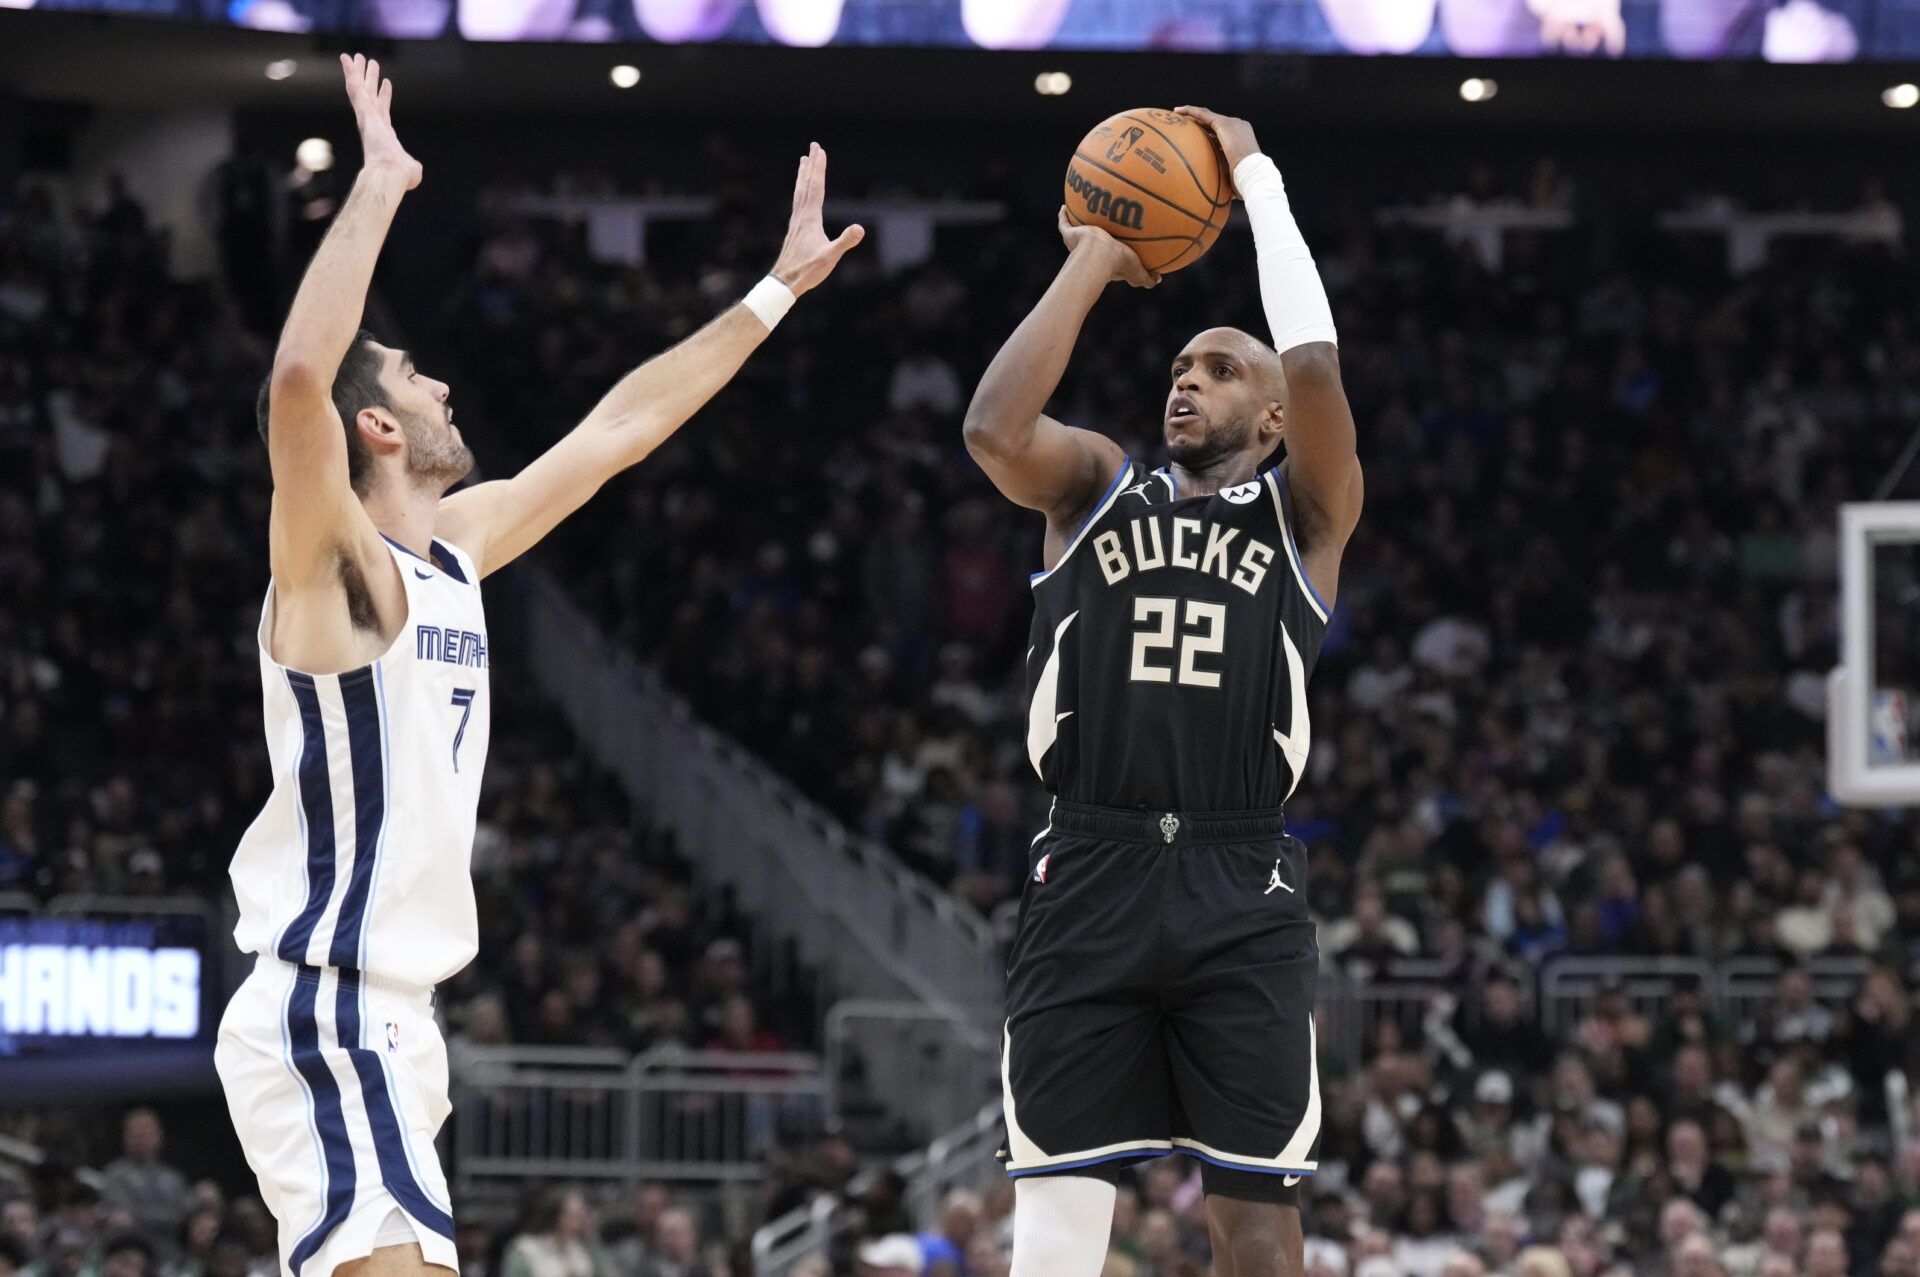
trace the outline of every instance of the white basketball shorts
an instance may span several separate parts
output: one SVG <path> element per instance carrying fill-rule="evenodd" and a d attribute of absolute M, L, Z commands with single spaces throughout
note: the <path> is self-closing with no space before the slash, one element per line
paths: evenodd
<path fill-rule="evenodd" d="M 432 1140 L 449 1113 L 447 1056 L 428 990 L 406 988 L 354 971 L 298 966 L 264 955 L 232 999 L 221 1021 L 214 1058 L 237 1134 L 267 1206 L 278 1222 L 282 1277 L 329 1277 L 337 1267 L 401 1239 L 418 1241 L 427 1262 L 458 1270 L 448 1191 Z M 396 1230 L 402 1221 L 411 1225 L 411 1239 Z"/>

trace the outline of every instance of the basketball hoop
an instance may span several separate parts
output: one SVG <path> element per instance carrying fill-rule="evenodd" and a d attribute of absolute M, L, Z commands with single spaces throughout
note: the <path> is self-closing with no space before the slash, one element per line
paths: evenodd
<path fill-rule="evenodd" d="M 1878 663 L 1883 585 L 1877 551 L 1907 545 L 1920 546 L 1920 502 L 1875 501 L 1843 505 L 1840 520 L 1840 662 L 1828 679 L 1828 788 L 1835 801 L 1856 807 L 1920 806 L 1920 761 L 1912 750 L 1913 689 L 1920 688 L 1920 662 L 1892 670 Z M 1886 601 L 1904 609 L 1911 601 L 1888 592 Z M 1911 575 L 1903 566 L 1901 579 Z"/>

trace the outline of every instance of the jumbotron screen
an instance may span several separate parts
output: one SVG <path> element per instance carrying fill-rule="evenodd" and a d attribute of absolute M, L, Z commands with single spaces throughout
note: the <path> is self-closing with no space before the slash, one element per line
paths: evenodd
<path fill-rule="evenodd" d="M 164 912 L 149 916 L 35 915 L 0 909 L 0 1098 L 63 1101 L 82 1096 L 199 1088 L 211 1081 L 211 1057 L 220 993 L 217 964 L 211 960 L 211 919 L 201 914 Z"/>
<path fill-rule="evenodd" d="M 193 19 L 277 30 L 360 32 L 394 38 L 462 37 L 490 41 L 626 41 L 1105 50 L 1168 50 L 1498 57 L 1740 59 L 1795 63 L 1920 58 L 1920 0 L 0 0 L 0 8 L 74 9 Z"/>

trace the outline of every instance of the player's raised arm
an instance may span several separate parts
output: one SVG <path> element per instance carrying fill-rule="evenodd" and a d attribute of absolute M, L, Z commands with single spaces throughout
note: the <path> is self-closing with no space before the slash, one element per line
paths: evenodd
<path fill-rule="evenodd" d="M 1296 499 L 1296 520 L 1309 573 L 1329 599 L 1340 552 L 1360 517 L 1363 495 L 1362 471 L 1357 456 L 1355 423 L 1341 381 L 1335 330 L 1325 289 L 1290 208 L 1282 178 L 1272 160 L 1261 153 L 1249 123 L 1194 106 L 1178 109 L 1212 129 L 1232 169 L 1238 194 L 1245 201 L 1256 241 L 1263 305 L 1284 372 L 1288 395 L 1284 420 L 1288 484 Z M 1326 574 L 1314 572 L 1317 557 Z"/>
<path fill-rule="evenodd" d="M 821 283 L 865 232 L 852 224 L 831 240 L 824 234 L 823 213 L 827 153 L 815 143 L 800 162 L 787 237 L 772 271 L 739 302 L 685 340 L 626 374 L 571 432 L 512 479 L 481 484 L 445 498 L 441 504 L 438 524 L 448 539 L 469 552 L 484 575 L 500 568 L 532 547 L 614 475 L 649 455 L 726 385 L 799 296 Z"/>
<path fill-rule="evenodd" d="M 1019 505 L 1045 513 L 1049 520 L 1048 563 L 1060 550 L 1053 533 L 1090 510 L 1124 459 L 1120 447 L 1103 435 L 1066 426 L 1042 413 L 1065 370 L 1081 328 L 1095 301 L 1110 283 L 1123 279 L 1137 287 L 1151 287 L 1159 278 L 1146 271 L 1133 251 L 1097 227 L 1070 224 L 1063 207 L 1058 225 L 1069 254 L 1051 287 L 991 361 L 969 405 L 963 425 L 967 449 L 1003 494 Z"/>
<path fill-rule="evenodd" d="M 378 64 L 359 55 L 340 58 L 349 98 L 356 115 L 364 156 L 363 168 L 303 278 L 281 334 L 268 387 L 267 442 L 274 487 L 269 553 L 275 578 L 284 591 L 297 593 L 308 583 L 336 584 L 343 553 L 352 559 L 362 549 L 378 550 L 377 532 L 351 488 L 345 427 L 331 397 L 333 383 L 359 328 L 375 264 L 402 196 L 421 181 L 422 167 L 400 145 L 391 122 L 392 83 L 382 79 Z"/>

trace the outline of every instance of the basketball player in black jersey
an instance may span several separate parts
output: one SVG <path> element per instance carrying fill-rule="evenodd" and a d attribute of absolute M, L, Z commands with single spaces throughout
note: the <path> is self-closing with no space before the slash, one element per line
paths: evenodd
<path fill-rule="evenodd" d="M 1165 466 L 1128 456 L 1110 438 L 1044 416 L 1086 316 L 1111 281 L 1154 285 L 1133 251 L 1097 228 L 1060 223 L 1069 256 L 1052 286 L 991 363 L 966 415 L 968 450 L 1008 498 L 1047 517 L 1028 669 L 1028 757 L 1054 797 L 1048 828 L 1035 839 L 1011 955 L 1003 1062 L 1007 1171 L 1017 1178 L 1013 1277 L 1096 1277 L 1104 1262 L 1119 1164 L 1178 1151 L 1201 1159 L 1216 1269 L 1222 1277 L 1298 1277 L 1304 1258 L 1297 1186 L 1314 1171 L 1320 1109 L 1312 1015 L 1318 950 L 1307 908 L 1305 848 L 1287 834 L 1282 808 L 1304 773 L 1311 735 L 1305 691 L 1332 607 L 1343 550 L 1361 512 L 1362 478 L 1326 293 L 1289 209 L 1283 182 L 1244 121 L 1181 107 L 1215 132 L 1253 224 L 1271 345 L 1234 327 L 1204 330 L 1174 356 L 1164 414 Z"/>

